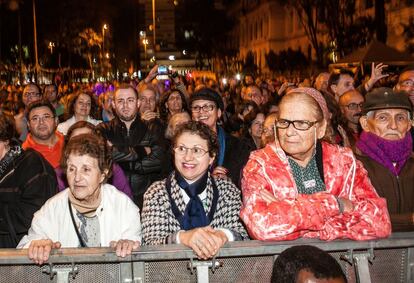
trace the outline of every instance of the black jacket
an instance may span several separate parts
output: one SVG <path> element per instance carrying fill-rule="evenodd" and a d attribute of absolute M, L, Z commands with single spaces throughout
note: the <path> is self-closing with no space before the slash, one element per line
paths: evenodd
<path fill-rule="evenodd" d="M 102 135 L 113 144 L 113 159 L 121 166 L 129 180 L 133 193 L 135 202 L 142 210 L 143 195 L 147 189 L 152 183 L 160 178 L 162 162 L 165 157 L 164 148 L 160 145 L 159 138 L 147 126 L 139 117 L 135 119 L 128 130 L 124 122 L 117 117 L 107 123 L 101 123 L 98 128 Z M 145 147 L 150 148 L 150 154 L 146 153 Z"/>
<path fill-rule="evenodd" d="M 34 212 L 40 209 L 43 204 L 51 197 L 57 193 L 57 181 L 54 169 L 41 155 L 32 149 L 27 149 L 12 162 L 0 177 L 0 248 L 15 248 L 22 237 L 27 234 L 30 227 Z"/>
<path fill-rule="evenodd" d="M 251 150 L 248 144 L 243 140 L 235 137 L 225 132 L 226 145 L 223 166 L 224 167 L 229 170 L 228 176 L 229 176 L 235 185 L 239 188 L 241 188 L 241 178 L 242 170 L 248 161 Z"/>

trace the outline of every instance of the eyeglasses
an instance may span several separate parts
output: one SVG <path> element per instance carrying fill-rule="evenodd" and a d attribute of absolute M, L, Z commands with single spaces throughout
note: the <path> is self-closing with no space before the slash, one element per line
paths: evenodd
<path fill-rule="evenodd" d="M 41 94 L 40 93 L 32 92 L 26 92 L 22 94 L 24 95 L 23 96 L 27 98 L 37 98 L 41 96 Z"/>
<path fill-rule="evenodd" d="M 182 156 L 186 155 L 189 150 L 195 158 L 200 158 L 204 156 L 208 151 L 202 148 L 198 147 L 189 148 L 184 146 L 177 146 L 173 149 L 175 153 L 181 156 Z"/>
<path fill-rule="evenodd" d="M 363 103 L 358 103 L 360 104 L 354 103 L 349 103 L 351 104 L 345 105 L 343 106 L 346 107 L 350 110 L 355 110 L 362 109 Z"/>
<path fill-rule="evenodd" d="M 50 115 L 46 115 L 42 116 L 35 116 L 29 119 L 33 123 L 40 123 L 40 121 L 47 122 L 49 122 L 54 119 L 54 116 Z"/>
<path fill-rule="evenodd" d="M 302 120 L 296 120 L 292 121 L 285 119 L 280 119 L 275 122 L 276 127 L 281 129 L 285 129 L 289 128 L 290 125 L 293 124 L 294 128 L 301 131 L 305 131 L 312 127 L 314 125 L 319 122 L 319 120 L 311 122 L 312 121 Z"/>
<path fill-rule="evenodd" d="M 211 112 L 215 107 L 215 105 L 211 104 L 205 104 L 207 105 L 199 106 L 192 106 L 191 108 L 192 112 L 196 112 L 197 113 L 201 111 L 202 109 L 204 113 L 205 112 Z"/>

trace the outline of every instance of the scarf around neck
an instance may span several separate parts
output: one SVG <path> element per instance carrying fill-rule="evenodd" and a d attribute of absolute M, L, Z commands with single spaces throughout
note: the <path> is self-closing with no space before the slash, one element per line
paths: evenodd
<path fill-rule="evenodd" d="M 208 225 L 209 221 L 203 206 L 203 204 L 199 196 L 206 188 L 207 184 L 208 172 L 206 172 L 200 179 L 190 185 L 180 174 L 176 173 L 176 179 L 179 186 L 183 189 L 190 199 L 185 209 L 182 220 L 182 225 L 184 230 L 190 230 L 199 227 L 203 227 Z"/>
<path fill-rule="evenodd" d="M 387 140 L 380 137 L 374 134 L 367 132 L 363 131 L 360 136 L 360 139 L 357 141 L 356 146 L 360 151 L 372 159 L 385 167 L 391 171 L 395 176 L 399 175 L 405 163 L 411 155 L 412 151 L 412 137 L 408 132 L 403 139 L 397 140 Z"/>
<path fill-rule="evenodd" d="M 101 187 L 97 189 L 99 190 L 99 195 L 93 203 L 85 203 L 80 201 L 74 197 L 70 188 L 68 190 L 68 195 L 70 203 L 71 203 L 76 210 L 78 212 L 82 214 L 87 217 L 92 217 L 94 216 L 97 209 L 101 203 L 102 197 L 102 185 Z"/>

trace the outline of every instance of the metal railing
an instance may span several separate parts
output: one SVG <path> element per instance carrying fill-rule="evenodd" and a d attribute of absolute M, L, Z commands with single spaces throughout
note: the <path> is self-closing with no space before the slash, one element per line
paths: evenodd
<path fill-rule="evenodd" d="M 340 264 L 350 282 L 393 282 L 407 282 L 414 283 L 414 233 L 394 233 L 390 238 L 371 241 L 359 241 L 339 240 L 328 242 L 311 239 L 300 239 L 295 241 L 273 242 L 249 241 L 228 243 L 220 251 L 216 258 L 209 261 L 199 261 L 191 250 L 181 245 L 144 246 L 127 258 L 118 258 L 110 248 L 61 249 L 53 251 L 47 264 L 40 266 L 34 265 L 27 257 L 27 250 L 0 249 L 0 283 L 21 282 L 86 282 L 90 283 L 113 282 L 242 282 L 269 282 L 271 276 L 274 259 L 283 251 L 292 246 L 306 244 L 316 246 L 330 253 Z"/>

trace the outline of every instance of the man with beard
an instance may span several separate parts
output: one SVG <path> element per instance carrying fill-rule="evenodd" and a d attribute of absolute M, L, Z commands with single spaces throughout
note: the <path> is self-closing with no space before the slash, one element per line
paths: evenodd
<path fill-rule="evenodd" d="M 353 89 L 345 92 L 339 99 L 339 105 L 343 116 L 346 120 L 346 130 L 349 141 L 350 139 L 351 146 L 355 144 L 359 137 L 361 130 L 359 122 L 359 118 L 361 117 L 361 112 L 362 104 L 364 101 L 363 97 L 357 90 Z"/>
<path fill-rule="evenodd" d="M 363 129 L 359 140 L 356 144 L 357 152 L 357 157 L 363 164 L 368 173 L 371 182 L 380 196 L 386 199 L 391 221 L 393 231 L 414 231 L 414 157 L 412 151 L 412 139 L 410 134 L 412 114 L 412 106 L 408 97 L 403 93 L 387 88 L 379 88 L 374 90 L 366 96 L 362 111 L 363 115 L 359 120 Z"/>
<path fill-rule="evenodd" d="M 165 152 L 158 142 L 159 137 L 154 134 L 140 118 L 138 114 L 140 103 L 136 90 L 131 85 L 121 85 L 116 90 L 114 96 L 113 107 L 117 116 L 108 123 L 101 123 L 97 128 L 102 134 L 113 146 L 113 153 L 114 161 L 120 165 L 128 178 L 133 192 L 134 201 L 142 210 L 143 202 L 143 196 L 148 187 L 158 178 L 162 171 L 161 164 L 165 157 Z"/>
<path fill-rule="evenodd" d="M 64 136 L 56 130 L 58 121 L 55 112 L 54 108 L 48 101 L 38 101 L 30 104 L 27 112 L 28 128 L 30 132 L 22 145 L 23 149 L 32 148 L 37 151 L 51 164 L 53 168 L 58 168 L 64 143 Z"/>

